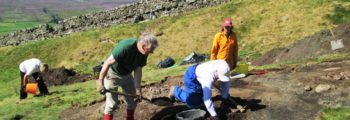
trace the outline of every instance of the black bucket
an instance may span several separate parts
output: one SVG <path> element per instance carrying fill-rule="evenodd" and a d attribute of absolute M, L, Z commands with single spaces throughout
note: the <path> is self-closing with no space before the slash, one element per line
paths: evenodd
<path fill-rule="evenodd" d="M 189 110 L 183 111 L 179 113 L 176 114 L 176 118 L 179 120 L 203 120 L 205 116 L 206 112 L 204 110 L 198 109 L 191 109 Z"/>

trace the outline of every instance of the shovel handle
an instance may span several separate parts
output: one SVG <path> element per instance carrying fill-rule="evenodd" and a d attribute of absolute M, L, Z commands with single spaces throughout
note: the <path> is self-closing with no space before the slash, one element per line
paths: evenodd
<path fill-rule="evenodd" d="M 116 91 L 106 90 L 108 92 L 115 93 L 116 94 L 125 96 L 130 97 L 136 98 L 140 96 L 136 95 L 133 95 L 129 94 Z M 148 99 L 141 96 L 141 99 L 148 101 L 152 101 Z"/>
<path fill-rule="evenodd" d="M 334 39 L 336 39 L 335 36 L 335 35 L 332 29 L 330 27 L 329 29 Z"/>

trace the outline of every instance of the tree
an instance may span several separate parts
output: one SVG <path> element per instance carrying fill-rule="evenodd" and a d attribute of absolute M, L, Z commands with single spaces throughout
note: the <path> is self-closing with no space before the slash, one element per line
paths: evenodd
<path fill-rule="evenodd" d="M 44 6 L 43 11 L 44 13 L 48 14 L 49 10 L 45 7 Z"/>
<path fill-rule="evenodd" d="M 49 22 L 58 24 L 60 22 L 58 21 L 64 20 L 59 16 L 57 15 L 59 14 L 51 14 L 51 16 L 52 20 Z"/>

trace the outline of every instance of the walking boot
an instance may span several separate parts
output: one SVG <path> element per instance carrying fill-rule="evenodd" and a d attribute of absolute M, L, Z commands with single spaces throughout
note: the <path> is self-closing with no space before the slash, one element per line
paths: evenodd
<path fill-rule="evenodd" d="M 136 110 L 132 109 L 130 110 L 128 109 L 127 108 L 127 113 L 126 120 L 134 120 L 134 111 Z"/>

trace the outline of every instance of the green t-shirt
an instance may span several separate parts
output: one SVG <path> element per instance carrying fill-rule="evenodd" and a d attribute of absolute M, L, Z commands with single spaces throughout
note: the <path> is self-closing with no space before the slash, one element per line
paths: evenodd
<path fill-rule="evenodd" d="M 114 47 L 112 51 L 112 55 L 116 61 L 116 63 L 112 64 L 111 67 L 113 71 L 120 75 L 127 75 L 129 74 L 138 67 L 142 67 L 146 65 L 147 59 L 148 56 L 144 55 L 138 51 L 137 46 L 137 39 L 131 38 L 130 39 L 126 39 L 121 41 Z"/>

